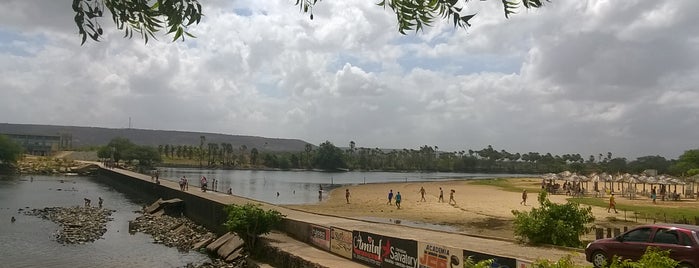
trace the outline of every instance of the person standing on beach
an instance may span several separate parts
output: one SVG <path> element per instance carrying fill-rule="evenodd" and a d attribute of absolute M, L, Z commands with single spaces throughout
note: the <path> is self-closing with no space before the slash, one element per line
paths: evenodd
<path fill-rule="evenodd" d="M 614 208 L 615 213 L 618 213 L 615 206 L 616 204 L 615 200 L 614 193 L 611 193 L 611 195 L 609 201 L 608 213 L 610 213 L 610 209 Z"/>
<path fill-rule="evenodd" d="M 400 192 L 397 192 L 396 197 L 395 195 L 396 200 L 395 201 L 397 208 L 398 209 L 400 209 L 400 205 L 402 198 Z"/>
<path fill-rule="evenodd" d="M 421 189 L 419 191 L 421 195 L 421 200 L 422 202 L 426 202 L 425 195 L 426 191 L 425 191 L 424 187 L 421 187 Z"/>
<path fill-rule="evenodd" d="M 440 203 L 444 201 L 443 192 L 443 191 L 442 187 L 439 187 L 439 198 L 438 202 L 440 202 Z"/>
<path fill-rule="evenodd" d="M 98 202 L 99 208 L 102 208 L 103 203 L 103 199 L 100 197 L 98 197 Z"/>
<path fill-rule="evenodd" d="M 350 203 L 349 198 L 350 200 L 350 193 L 349 189 L 346 189 L 346 195 L 345 193 L 346 197 L 346 203 L 348 204 Z"/>
<path fill-rule="evenodd" d="M 388 200 L 387 204 L 392 205 L 392 200 L 394 195 L 392 191 L 392 189 L 390 189 L 388 195 Z"/>
<path fill-rule="evenodd" d="M 450 197 L 449 204 L 452 204 L 452 200 L 453 201 L 455 205 L 456 203 L 456 202 L 454 198 L 455 190 L 453 189 L 451 189 L 450 193 Z"/>
<path fill-rule="evenodd" d="M 528 190 L 524 189 L 522 195 L 522 201 L 519 203 L 525 205 L 526 207 L 527 191 Z"/>

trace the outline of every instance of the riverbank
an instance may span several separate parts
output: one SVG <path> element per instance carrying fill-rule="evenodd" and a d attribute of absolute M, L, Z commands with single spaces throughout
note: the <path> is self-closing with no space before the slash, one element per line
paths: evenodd
<path fill-rule="evenodd" d="M 317 204 L 289 205 L 288 207 L 316 213 L 327 214 L 381 222 L 400 222 L 433 229 L 452 230 L 468 234 L 495 237 L 508 240 L 515 240 L 513 233 L 513 210 L 527 211 L 539 207 L 537 199 L 541 178 L 511 178 L 496 183 L 492 180 L 464 180 L 425 182 L 379 183 L 339 187 L 331 192 L 326 200 Z M 606 207 L 592 206 L 596 226 L 603 227 L 620 228 L 642 224 L 652 220 L 641 218 L 631 212 L 627 214 L 620 210 L 620 214 L 608 213 Z M 650 205 L 651 201 L 643 197 L 632 199 L 617 197 L 618 206 L 631 205 Z M 690 200 L 679 202 L 665 202 L 657 205 L 659 210 L 674 207 L 696 206 L 697 202 Z M 395 202 L 388 204 L 387 196 L 391 189 L 395 195 L 400 192 L 403 200 L 400 210 L 395 206 Z M 561 195 L 548 195 L 551 201 L 564 204 L 570 196 Z M 528 189 L 527 205 L 519 204 L 522 200 L 522 189 Z M 594 232 L 581 238 L 585 240 L 594 240 Z M 425 188 L 425 201 L 421 200 L 420 188 Z M 440 186 L 443 191 L 444 202 L 439 201 Z M 449 203 L 451 189 L 455 190 L 453 202 Z M 350 203 L 346 202 L 346 190 L 350 191 Z M 608 198 L 599 198 L 603 205 Z"/>

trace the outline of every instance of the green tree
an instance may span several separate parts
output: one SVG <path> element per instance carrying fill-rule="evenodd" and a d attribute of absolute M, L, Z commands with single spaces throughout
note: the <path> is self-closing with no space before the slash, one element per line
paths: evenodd
<path fill-rule="evenodd" d="M 151 167 L 155 164 L 162 162 L 162 159 L 156 148 L 149 146 L 135 146 L 131 148 L 128 154 L 128 160 L 136 160 L 139 162 L 139 166 L 147 167 Z"/>
<path fill-rule="evenodd" d="M 16 142 L 5 135 L 0 135 L 0 166 L 9 166 L 17 162 L 20 158 L 24 149 Z"/>
<path fill-rule="evenodd" d="M 321 144 L 320 144 L 316 154 L 314 164 L 319 168 L 325 170 L 336 170 L 340 168 L 345 168 L 346 164 L 344 160 L 344 155 L 342 150 L 335 146 L 331 142 L 327 141 Z"/>
<path fill-rule="evenodd" d="M 118 137 L 111 140 L 103 151 L 108 151 L 111 157 L 113 156 L 115 162 L 118 162 L 123 159 L 126 159 L 130 152 L 136 145 L 126 138 L 122 137 Z M 172 145 L 171 148 L 175 148 Z M 110 157 L 105 157 L 108 158 Z"/>
<path fill-rule="evenodd" d="M 545 191 L 541 191 L 538 197 L 540 208 L 532 208 L 531 211 L 512 211 L 515 217 L 514 224 L 514 231 L 515 235 L 533 244 L 550 244 L 564 246 L 576 247 L 581 245 L 580 236 L 585 233 L 590 229 L 588 225 L 595 221 L 590 207 L 583 208 L 577 203 L 556 204 L 549 200 Z"/>
<path fill-rule="evenodd" d="M 155 33 L 166 29 L 168 34 L 173 34 L 173 42 L 179 39 L 184 40 L 184 36 L 195 37 L 186 31 L 189 26 L 199 23 L 203 15 L 202 6 L 198 0 L 73 0 L 72 8 L 75 13 L 74 19 L 83 44 L 89 38 L 97 42 L 104 33 L 99 21 L 107 11 L 112 15 L 112 19 L 117 28 L 124 31 L 124 37 L 132 37 L 134 33 L 141 36 L 147 44 L 150 38 L 155 38 Z M 398 30 L 402 35 L 409 31 L 418 31 L 430 26 L 437 20 L 443 20 L 453 23 L 454 27 L 465 29 L 471 26 L 469 22 L 475 15 L 467 10 L 466 6 L 469 0 L 448 0 L 444 1 L 430 0 L 382 0 L 376 4 L 381 7 L 390 9 L 396 16 Z M 541 7 L 546 0 L 500 0 L 503 5 L 505 17 L 515 14 L 520 7 L 528 9 Z M 299 7 L 301 12 L 310 14 L 310 19 L 313 20 L 313 7 L 321 0 L 296 0 L 295 5 Z"/>
<path fill-rule="evenodd" d="M 258 148 L 253 148 L 250 153 L 250 160 L 253 167 L 257 165 L 259 152 L 257 149 Z"/>
<path fill-rule="evenodd" d="M 266 211 L 262 209 L 260 204 L 248 203 L 244 205 L 237 205 L 233 204 L 224 208 L 227 214 L 227 221 L 223 224 L 229 231 L 233 232 L 237 235 L 244 241 L 245 245 L 249 252 L 255 252 L 257 239 L 261 235 L 269 233 L 273 228 L 277 228 L 285 216 L 279 212 L 271 209 Z"/>
<path fill-rule="evenodd" d="M 695 149 L 691 150 L 687 150 L 679 157 L 678 161 L 674 165 L 672 169 L 679 173 L 691 174 L 695 173 L 694 169 L 695 170 L 699 169 L 699 149 Z"/>

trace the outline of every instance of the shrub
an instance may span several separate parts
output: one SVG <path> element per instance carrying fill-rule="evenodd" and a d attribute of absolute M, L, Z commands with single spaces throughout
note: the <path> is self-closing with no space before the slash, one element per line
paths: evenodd
<path fill-rule="evenodd" d="M 538 197 L 540 208 L 533 208 L 530 212 L 513 210 L 512 212 L 515 216 L 514 225 L 514 235 L 533 244 L 550 244 L 562 246 L 577 247 L 581 246 L 580 235 L 586 233 L 591 229 L 588 225 L 594 221 L 594 218 L 590 207 L 583 208 L 577 203 L 556 204 L 549 200 L 546 192 L 541 192 Z"/>
<path fill-rule="evenodd" d="M 227 220 L 224 224 L 228 230 L 235 233 L 244 241 L 245 245 L 249 252 L 254 252 L 257 238 L 261 235 L 269 233 L 273 228 L 277 228 L 285 216 L 279 212 L 271 209 L 266 211 L 262 209 L 260 204 L 248 203 L 244 205 L 237 205 L 233 204 L 224 208 L 228 215 Z"/>
<path fill-rule="evenodd" d="M 645 252 L 640 259 L 636 262 L 631 261 L 627 259 L 622 261 L 617 257 L 613 258 L 609 268 L 634 268 L 657 267 L 666 267 L 671 268 L 676 267 L 680 263 L 674 260 L 669 257 L 671 251 L 667 250 L 664 251 L 654 247 L 647 247 Z"/>

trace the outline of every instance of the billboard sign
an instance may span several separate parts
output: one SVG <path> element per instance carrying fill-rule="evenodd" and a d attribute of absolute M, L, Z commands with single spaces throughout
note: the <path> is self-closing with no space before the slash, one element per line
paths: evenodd
<path fill-rule="evenodd" d="M 419 242 L 418 245 L 418 268 L 459 268 L 463 267 L 463 250 L 444 246 L 431 243 Z"/>
<path fill-rule="evenodd" d="M 331 250 L 330 249 L 330 229 L 325 227 L 315 225 L 311 225 L 310 228 L 311 228 L 310 233 L 310 240 L 312 244 L 321 248 L 327 251 Z"/>
<path fill-rule="evenodd" d="M 382 264 L 382 254 L 381 248 L 383 240 L 383 236 L 366 232 L 357 231 L 353 231 L 352 259 L 358 262 L 368 265 L 372 267 L 376 267 L 380 268 Z"/>
<path fill-rule="evenodd" d="M 352 259 L 353 237 L 353 232 L 334 227 L 331 227 L 330 251 L 345 258 Z"/>

